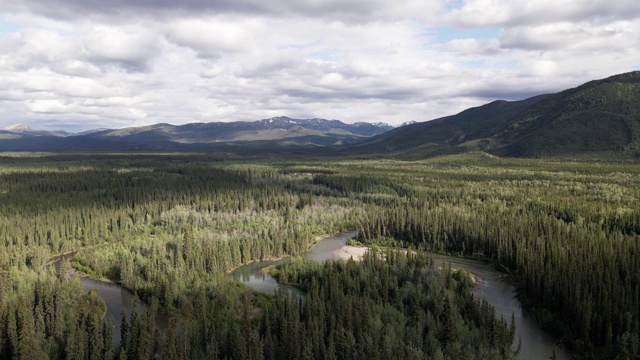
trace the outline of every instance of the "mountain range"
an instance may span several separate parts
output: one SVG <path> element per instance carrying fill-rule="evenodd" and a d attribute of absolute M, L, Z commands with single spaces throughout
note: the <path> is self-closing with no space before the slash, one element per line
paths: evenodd
<path fill-rule="evenodd" d="M 217 150 L 249 150 L 331 149 L 333 153 L 344 155 L 366 155 L 417 158 L 472 151 L 481 151 L 500 156 L 519 157 L 592 156 L 610 158 L 627 158 L 640 159 L 640 70 L 589 82 L 580 86 L 553 94 L 545 94 L 518 101 L 499 100 L 452 115 L 425 122 L 407 121 L 397 128 L 383 123 L 374 124 L 363 122 L 347 124 L 337 120 L 313 119 L 293 119 L 285 116 L 255 121 L 196 123 L 181 125 L 160 124 L 120 129 L 97 129 L 74 134 L 58 131 L 34 130 L 24 125 L 16 125 L 0 131 L 0 151 L 46 151 Z"/>
<path fill-rule="evenodd" d="M 25 125 L 16 125 L 0 130 L 0 151 L 110 151 L 133 150 L 208 150 L 215 149 L 310 148 L 352 145 L 372 136 L 379 134 L 394 128 L 388 124 L 360 122 L 353 124 L 347 124 L 338 120 L 312 119 L 294 119 L 282 116 L 255 121 L 192 123 L 177 126 L 163 123 L 140 127 L 132 127 L 120 129 L 95 129 L 76 134 L 71 134 L 60 131 L 50 131 L 34 130 Z"/>

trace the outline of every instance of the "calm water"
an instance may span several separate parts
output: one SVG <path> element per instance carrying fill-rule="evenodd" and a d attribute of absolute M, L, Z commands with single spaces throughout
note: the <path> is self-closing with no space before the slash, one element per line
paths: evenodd
<path fill-rule="evenodd" d="M 474 290 L 474 295 L 485 299 L 496 308 L 497 317 L 502 316 L 509 322 L 513 313 L 515 317 L 517 329 L 516 336 L 516 346 L 518 337 L 522 339 L 522 347 L 519 359 L 530 360 L 548 359 L 555 348 L 558 359 L 570 359 L 572 358 L 555 344 L 556 339 L 542 331 L 529 312 L 524 309 L 516 296 L 516 289 L 514 283 L 508 280 L 499 280 L 501 273 L 495 270 L 488 264 L 484 262 L 441 255 L 432 255 L 435 261 L 457 269 L 463 269 L 480 277 L 482 281 Z M 120 335 L 120 313 L 123 306 L 127 308 L 129 317 L 133 308 L 134 298 L 132 293 L 116 284 L 82 277 L 80 279 L 83 287 L 86 291 L 96 289 L 107 305 L 107 319 L 113 317 L 115 326 L 114 333 L 114 342 L 119 343 Z M 274 293 L 279 290 L 287 294 L 300 296 L 304 293 L 292 286 L 280 286 L 272 277 L 264 275 L 261 270 L 265 267 L 283 261 L 279 260 L 254 263 L 240 267 L 229 275 L 251 288 L 266 293 Z M 339 234 L 320 241 L 309 251 L 303 254 L 304 257 L 320 262 L 334 258 L 334 253 L 345 245 L 347 240 L 356 235 L 356 231 Z M 166 329 L 171 320 L 167 314 L 159 313 L 156 320 L 156 325 L 161 329 Z M 63 270 L 63 262 L 59 259 L 53 263 L 58 271 Z M 138 310 L 143 313 L 148 309 L 148 305 L 138 302 Z M 75 254 L 71 254 L 65 257 L 70 260 Z"/>
<path fill-rule="evenodd" d="M 492 268 L 489 264 L 484 262 L 442 255 L 432 254 L 436 264 L 442 263 L 455 269 L 461 269 L 474 274 L 482 278 L 482 282 L 474 290 L 474 296 L 485 299 L 496 308 L 496 315 L 504 317 L 509 324 L 513 312 L 516 322 L 516 338 L 514 349 L 517 345 L 518 338 L 522 338 L 522 345 L 519 359 L 528 360 L 549 359 L 554 349 L 558 359 L 565 360 L 572 358 L 556 345 L 556 339 L 542 330 L 529 312 L 524 309 L 516 296 L 515 284 L 509 280 L 499 280 L 501 273 Z M 283 261 L 281 260 L 255 263 L 240 267 L 229 275 L 247 286 L 256 290 L 273 294 L 278 289 L 286 293 L 299 295 L 303 293 L 299 289 L 289 286 L 280 286 L 272 277 L 264 275 L 261 270 L 265 267 Z M 345 245 L 347 240 L 356 235 L 356 231 L 350 231 L 322 240 L 313 248 L 302 256 L 321 262 L 334 258 L 334 253 Z"/>
<path fill-rule="evenodd" d="M 573 359 L 566 352 L 556 345 L 557 339 L 541 330 L 531 313 L 524 309 L 518 298 L 515 285 L 512 280 L 499 280 L 501 273 L 497 271 L 489 264 L 485 262 L 459 258 L 450 256 L 433 254 L 432 256 L 436 264 L 444 263 L 454 269 L 461 269 L 479 276 L 482 280 L 480 284 L 474 288 L 474 296 L 484 299 L 495 307 L 497 317 L 501 316 L 510 323 L 512 314 L 515 314 L 516 326 L 516 338 L 514 348 L 517 347 L 518 338 L 522 338 L 522 345 L 519 359 L 529 360 L 540 359 L 549 359 L 554 349 L 558 359 Z"/>
<path fill-rule="evenodd" d="M 283 262 L 285 260 L 276 260 L 274 261 L 266 261 L 249 264 L 241 267 L 232 272 L 229 276 L 241 282 L 247 286 L 258 291 L 272 294 L 279 290 L 283 293 L 297 295 L 302 295 L 305 293 L 295 287 L 286 285 L 279 285 L 275 279 L 270 276 L 263 274 L 262 269 L 268 266 Z M 357 231 L 352 231 L 343 233 L 321 240 L 310 250 L 302 255 L 302 256 L 318 262 L 323 262 L 328 259 L 331 259 L 336 251 L 345 246 L 347 240 L 356 235 Z"/>
<path fill-rule="evenodd" d="M 112 317 L 114 321 L 114 346 L 118 346 L 120 342 L 120 334 L 121 312 L 123 307 L 127 309 L 127 317 L 129 320 L 133 311 L 134 301 L 134 294 L 130 291 L 117 284 L 93 279 L 85 277 L 79 277 L 84 291 L 88 291 L 95 289 L 105 302 L 107 307 L 106 320 Z M 158 311 L 156 318 L 156 325 L 162 330 L 167 328 L 171 318 L 168 314 Z M 68 271 L 71 276 L 75 276 L 74 272 L 66 268 L 62 257 L 61 257 L 52 262 L 58 272 L 65 270 Z M 149 308 L 148 304 L 138 301 L 137 307 L 140 314 L 144 314 Z M 64 255 L 64 260 L 68 260 L 72 259 L 75 253 Z"/>

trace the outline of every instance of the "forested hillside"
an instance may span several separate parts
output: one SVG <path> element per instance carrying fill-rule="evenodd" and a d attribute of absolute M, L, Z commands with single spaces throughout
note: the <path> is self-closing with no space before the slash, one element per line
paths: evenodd
<path fill-rule="evenodd" d="M 228 358 L 271 359 L 293 354 L 298 358 L 439 358 L 460 358 L 473 353 L 476 358 L 510 358 L 513 335 L 508 323 L 495 318 L 490 306 L 473 301 L 465 274 L 436 269 L 424 255 L 370 254 L 362 264 L 286 265 L 281 271 L 309 292 L 304 300 L 253 293 L 223 276 L 243 263 L 302 253 L 323 235 L 358 228 L 358 241 L 365 244 L 407 247 L 487 259 L 518 281 L 521 299 L 533 310 L 542 325 L 563 339 L 568 348 L 586 358 L 632 359 L 640 354 L 640 235 L 640 167 L 636 165 L 557 162 L 498 158 L 479 153 L 416 161 L 247 159 L 226 154 L 118 155 L 90 155 L 4 154 L 0 168 L 0 325 L 0 357 L 73 358 L 151 358 L 154 353 L 166 358 Z M 107 278 L 134 291 L 144 301 L 176 315 L 175 324 L 165 332 L 153 326 L 154 310 L 124 320 L 119 341 L 112 339 L 102 300 L 93 293 L 82 293 L 79 282 L 45 265 L 54 255 L 80 249 L 71 265 L 92 276 Z"/>
<path fill-rule="evenodd" d="M 375 154 L 385 153 L 407 158 L 420 158 L 445 154 L 461 153 L 472 150 L 482 150 L 499 156 L 518 157 L 557 157 L 572 158 L 588 156 L 604 159 L 617 159 L 624 158 L 636 160 L 640 158 L 640 72 L 636 71 L 589 82 L 580 86 L 553 94 L 546 94 L 518 101 L 497 100 L 481 106 L 465 110 L 458 114 L 397 128 L 350 147 L 351 152 Z"/>

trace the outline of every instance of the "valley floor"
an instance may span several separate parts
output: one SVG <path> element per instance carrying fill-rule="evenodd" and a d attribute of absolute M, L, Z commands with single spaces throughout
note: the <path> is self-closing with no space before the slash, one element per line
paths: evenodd
<path fill-rule="evenodd" d="M 336 288 L 350 289 L 354 273 L 366 279 L 385 267 L 364 255 L 366 246 L 401 247 L 489 259 L 509 272 L 519 284 L 521 296 L 544 327 L 565 338 L 567 347 L 587 358 L 632 358 L 640 353 L 639 261 L 640 245 L 640 165 L 501 158 L 472 153 L 414 161 L 375 159 L 247 158 L 215 154 L 46 154 L 4 158 L 0 170 L 0 279 L 3 284 L 0 304 L 1 358 L 35 348 L 33 356 L 57 358 L 95 354 L 144 358 L 160 350 L 172 355 L 167 358 L 185 358 L 176 350 L 187 347 L 192 358 L 221 357 L 270 358 L 279 353 L 331 355 L 334 351 L 363 352 L 355 344 L 382 344 L 376 351 L 403 354 L 408 358 L 424 355 L 458 357 L 472 349 L 465 344 L 492 334 L 482 354 L 494 358 L 508 358 L 512 331 L 508 325 L 493 321 L 491 307 L 467 302 L 471 284 L 464 278 L 449 279 L 430 272 L 410 274 L 422 262 L 405 253 L 387 261 L 397 267 L 387 280 L 379 273 L 367 286 L 336 295 Z M 322 270 L 302 267 L 282 270 L 297 283 L 314 282 L 327 287 L 313 299 L 332 312 L 335 305 L 370 308 L 372 316 L 387 316 L 390 326 L 410 330 L 401 341 L 389 335 L 398 329 L 367 323 L 376 333 L 362 333 L 329 317 L 312 319 L 303 307 L 294 311 L 288 300 L 248 292 L 223 276 L 244 263 L 304 253 L 322 235 L 358 228 L 356 241 L 365 247 L 344 247 L 336 256 L 364 259 L 352 268 L 326 270 L 337 283 L 326 283 Z M 154 311 L 124 317 L 120 347 L 109 353 L 108 324 L 103 324 L 104 304 L 95 294 L 79 291 L 77 281 L 50 275 L 43 266 L 54 254 L 77 248 L 87 248 L 75 256 L 75 265 L 93 276 L 107 278 L 133 290 L 143 301 L 191 320 L 157 344 L 142 335 L 149 331 Z M 445 294 L 426 299 L 410 295 L 427 288 L 403 288 L 394 303 L 377 302 L 388 297 L 379 285 L 395 288 L 405 278 L 428 288 L 427 279 Z M 294 328 L 319 327 L 308 334 L 322 334 L 323 343 L 278 332 L 286 324 Z M 347 303 L 355 294 L 371 300 L 365 304 Z M 463 303 L 476 310 L 459 313 L 454 307 Z M 435 302 L 440 310 L 427 307 Z"/>

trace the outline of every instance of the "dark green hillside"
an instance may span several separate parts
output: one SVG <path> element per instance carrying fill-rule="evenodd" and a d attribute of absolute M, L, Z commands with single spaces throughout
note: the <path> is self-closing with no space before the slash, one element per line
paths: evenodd
<path fill-rule="evenodd" d="M 149 150 L 154 149 L 149 146 L 142 144 L 123 142 L 118 142 L 107 139 L 91 138 L 83 136 L 71 136 L 67 137 L 53 136 L 7 135 L 5 138 L 0 131 L 0 151 L 49 151 L 58 152 L 81 151 L 112 151 L 135 150 Z"/>
<path fill-rule="evenodd" d="M 583 152 L 625 152 L 638 155 L 640 135 L 640 72 L 632 72 L 597 81 L 592 81 L 574 89 L 567 90 L 549 97 L 527 112 L 531 120 L 527 121 L 517 117 L 513 124 L 501 138 L 505 146 L 497 152 L 507 155 L 516 156 L 534 156 L 560 154 L 575 154 Z"/>
<path fill-rule="evenodd" d="M 640 155 L 640 72 L 631 72 L 587 83 L 581 86 L 554 94 L 537 96 L 526 100 L 509 102 L 499 100 L 476 108 L 472 108 L 455 115 L 399 128 L 377 136 L 351 148 L 360 153 L 382 152 L 421 156 L 479 150 L 503 156 L 522 157 L 557 156 L 573 156 L 581 154 L 600 154 L 611 156 L 636 157 Z"/>
<path fill-rule="evenodd" d="M 493 127 L 500 126 L 534 103 L 545 96 L 540 96 L 523 101 L 511 102 L 500 100 L 478 107 L 468 109 L 456 115 L 441 118 L 424 123 L 416 123 L 392 130 L 384 134 L 375 137 L 361 146 L 365 148 L 371 145 L 384 146 L 386 151 L 403 150 L 427 144 L 450 145 L 460 144 L 473 139 L 490 137 Z"/>

